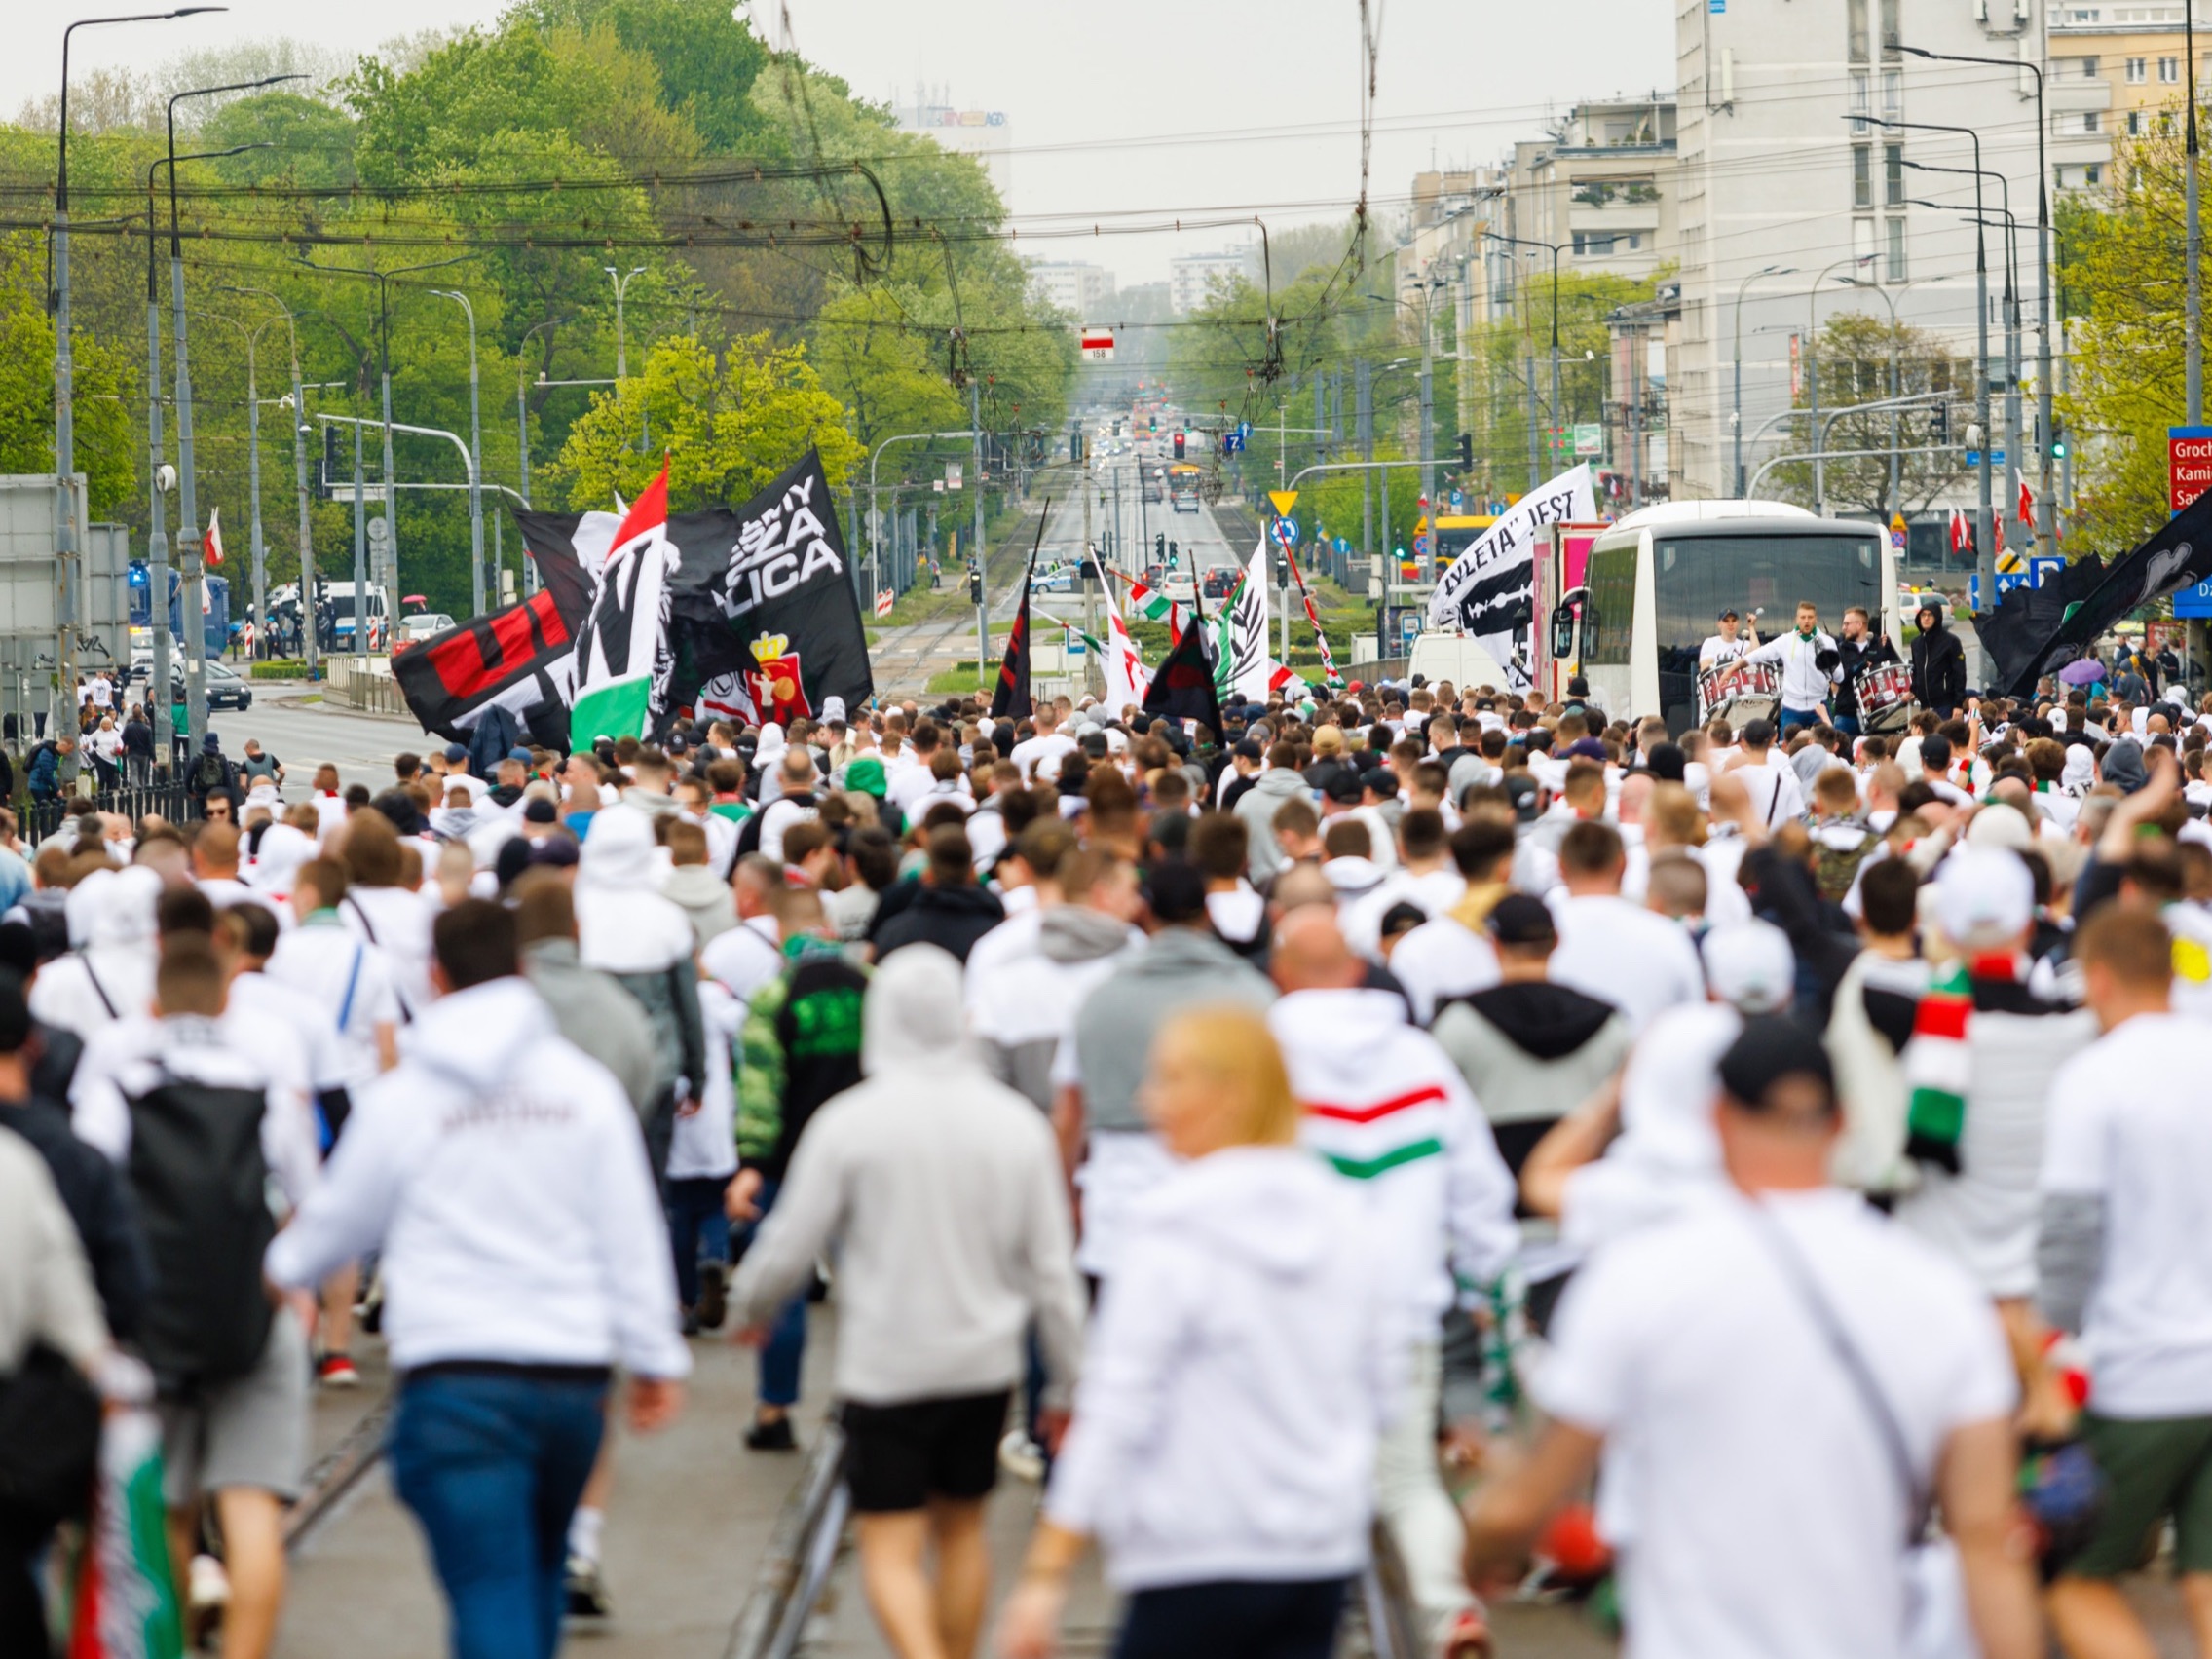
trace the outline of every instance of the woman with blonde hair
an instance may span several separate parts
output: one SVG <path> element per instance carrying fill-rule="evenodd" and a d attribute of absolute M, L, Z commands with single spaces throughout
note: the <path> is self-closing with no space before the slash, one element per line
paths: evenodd
<path fill-rule="evenodd" d="M 1352 1188 L 1297 1144 L 1302 1112 L 1264 1018 L 1248 1008 L 1213 1007 L 1186 1012 L 1160 1030 L 1141 1102 L 1179 1166 L 1140 1206 L 1087 1344 L 1084 1376 L 1021 1583 L 1005 1611 L 1000 1642 L 1008 1659 L 1043 1659 L 1055 1650 L 1067 1577 L 1090 1537 L 1102 1543 L 1109 1584 L 1128 1599 L 1116 1659 L 1321 1659 L 1331 1651 L 1347 1583 L 1368 1560 L 1374 1455 L 1406 1344 L 1393 1324 L 1381 1259 Z"/>

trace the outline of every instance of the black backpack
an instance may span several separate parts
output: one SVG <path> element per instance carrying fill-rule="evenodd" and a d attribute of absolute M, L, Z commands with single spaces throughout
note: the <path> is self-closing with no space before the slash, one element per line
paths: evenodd
<path fill-rule="evenodd" d="M 259 1363 L 274 1312 L 264 1289 L 262 1259 L 276 1229 L 265 1192 L 268 1173 L 259 1136 L 268 1099 L 262 1089 L 199 1082 L 163 1072 L 154 1087 L 130 1099 L 131 1137 L 129 1171 L 155 1274 L 141 1332 L 143 1353 L 165 1397 L 186 1397 L 199 1387 L 244 1376 Z"/>
<path fill-rule="evenodd" d="M 193 778 L 194 787 L 203 792 L 222 787 L 227 783 L 229 765 L 220 755 L 205 751 L 194 764 Z"/>

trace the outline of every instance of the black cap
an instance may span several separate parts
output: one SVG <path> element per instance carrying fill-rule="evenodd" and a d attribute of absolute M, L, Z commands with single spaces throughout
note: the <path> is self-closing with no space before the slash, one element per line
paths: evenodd
<path fill-rule="evenodd" d="M 1733 608 L 1725 608 L 1718 613 L 1718 621 L 1734 621 L 1739 620 L 1739 613 Z"/>
<path fill-rule="evenodd" d="M 496 881 L 503 889 L 510 885 L 531 867 L 533 844 L 521 836 L 513 836 L 501 845 L 495 859 L 494 872 Z"/>
<path fill-rule="evenodd" d="M 1361 802 L 1366 787 L 1359 773 L 1348 770 L 1340 770 L 1331 775 L 1323 788 L 1324 795 L 1331 802 L 1355 806 Z"/>
<path fill-rule="evenodd" d="M 1538 898 L 1518 892 L 1510 892 L 1500 898 L 1486 920 L 1485 927 L 1497 944 L 1511 947 L 1547 948 L 1557 944 L 1556 926 L 1549 907 Z"/>
<path fill-rule="evenodd" d="M 1181 859 L 1169 858 L 1156 863 L 1146 875 L 1143 885 L 1143 896 L 1155 920 L 1166 924 L 1181 924 L 1200 921 L 1206 914 L 1205 880 L 1195 867 Z"/>
<path fill-rule="evenodd" d="M 1539 787 L 1534 777 L 1523 770 L 1506 773 L 1503 785 L 1513 805 L 1518 821 L 1525 823 L 1533 822 L 1538 814 L 1538 804 Z"/>
<path fill-rule="evenodd" d="M 1816 1034 L 1790 1017 L 1770 1015 L 1747 1020 L 1741 1034 L 1721 1058 L 1717 1069 L 1723 1088 L 1733 1100 L 1753 1112 L 1767 1110 L 1769 1090 L 1785 1077 L 1800 1076 L 1814 1080 L 1825 1094 L 1829 1112 L 1835 1110 L 1833 1071 L 1825 1049 Z"/>
<path fill-rule="evenodd" d="M 1427 913 L 1418 906 L 1406 901 L 1399 901 L 1391 905 L 1384 913 L 1379 924 L 1379 937 L 1389 939 L 1419 926 L 1429 920 Z"/>
<path fill-rule="evenodd" d="M 1235 746 L 1234 753 L 1239 756 L 1256 762 L 1263 760 L 1264 752 L 1258 741 L 1253 738 L 1247 737 L 1239 740 Z"/>
<path fill-rule="evenodd" d="M 541 824 L 551 824 L 557 822 L 557 811 L 553 801 L 541 798 L 535 798 L 526 803 L 522 815 L 526 822 Z"/>
<path fill-rule="evenodd" d="M 549 866 L 559 868 L 573 867 L 579 863 L 580 856 L 578 845 L 572 836 L 556 834 L 540 839 L 531 845 L 530 863 L 533 867 Z"/>

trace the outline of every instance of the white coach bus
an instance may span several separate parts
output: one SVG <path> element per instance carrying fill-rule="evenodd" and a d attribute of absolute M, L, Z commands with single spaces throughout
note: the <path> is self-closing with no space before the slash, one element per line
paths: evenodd
<path fill-rule="evenodd" d="M 1864 607 L 1881 632 L 1901 648 L 1894 552 L 1883 528 L 1870 521 L 1824 520 L 1790 505 L 1763 501 L 1698 501 L 1652 506 L 1622 518 L 1592 542 L 1579 587 L 1568 589 L 1563 569 L 1547 571 L 1564 604 L 1539 606 L 1553 623 L 1549 654 L 1564 663 L 1578 661 L 1595 698 L 1616 718 L 1659 712 L 1676 735 L 1694 724 L 1698 654 L 1722 610 L 1734 608 L 1764 641 L 1790 627 L 1800 600 L 1817 605 L 1822 630 L 1836 634 L 1847 607 Z"/>

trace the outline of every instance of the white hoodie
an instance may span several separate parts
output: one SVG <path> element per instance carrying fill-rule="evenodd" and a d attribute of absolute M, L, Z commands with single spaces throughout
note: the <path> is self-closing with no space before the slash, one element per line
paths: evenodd
<path fill-rule="evenodd" d="M 156 909 L 162 884 L 154 870 L 139 866 L 114 872 L 94 872 L 71 891 L 70 919 L 74 936 L 80 912 L 86 916 L 81 949 L 53 961 L 40 971 L 28 994 L 29 1012 L 41 1022 L 88 1037 L 114 1020 L 145 1014 L 150 1006 L 154 986 Z"/>
<path fill-rule="evenodd" d="M 1453 1273 L 1470 1284 L 1489 1284 L 1519 1252 L 1519 1233 L 1513 1219 L 1515 1187 L 1489 1125 L 1454 1064 L 1433 1037 L 1406 1023 L 1404 1002 L 1392 992 L 1357 989 L 1297 991 L 1276 1000 L 1267 1014 L 1295 1092 L 1306 1108 L 1304 1144 L 1327 1159 L 1362 1197 L 1391 1247 L 1396 1302 L 1407 1315 L 1406 1337 L 1429 1340 L 1453 1299 Z"/>
<path fill-rule="evenodd" d="M 1348 1576 L 1368 1561 L 1376 1440 L 1404 1387 L 1405 1331 L 1387 1280 L 1387 1250 L 1369 1228 L 1358 1194 L 1301 1150 L 1245 1146 L 1181 1165 L 1141 1200 L 1092 1331 L 1073 1423 L 1054 1471 L 1044 1512 L 1056 1525 L 1099 1537 L 1110 1585 L 1120 1591 L 1220 1580 L 1302 1580 Z"/>
<path fill-rule="evenodd" d="M 597 812 L 581 848 L 574 900 L 579 928 L 580 955 L 583 964 L 613 973 L 656 972 L 694 954 L 696 934 L 687 914 L 662 894 L 667 870 L 648 816 L 635 807 L 614 806 Z"/>
<path fill-rule="evenodd" d="M 406 1030 L 401 1064 L 363 1091 L 319 1187 L 268 1250 L 266 1271 L 277 1284 L 307 1289 L 381 1243 L 388 1297 L 384 1328 L 393 1364 L 402 1371 L 441 1361 L 623 1367 L 636 1375 L 667 1378 L 687 1375 L 691 1357 L 680 1336 L 666 1227 L 630 1102 L 611 1073 L 559 1036 L 550 1012 L 525 980 L 510 975 L 439 999 Z"/>

